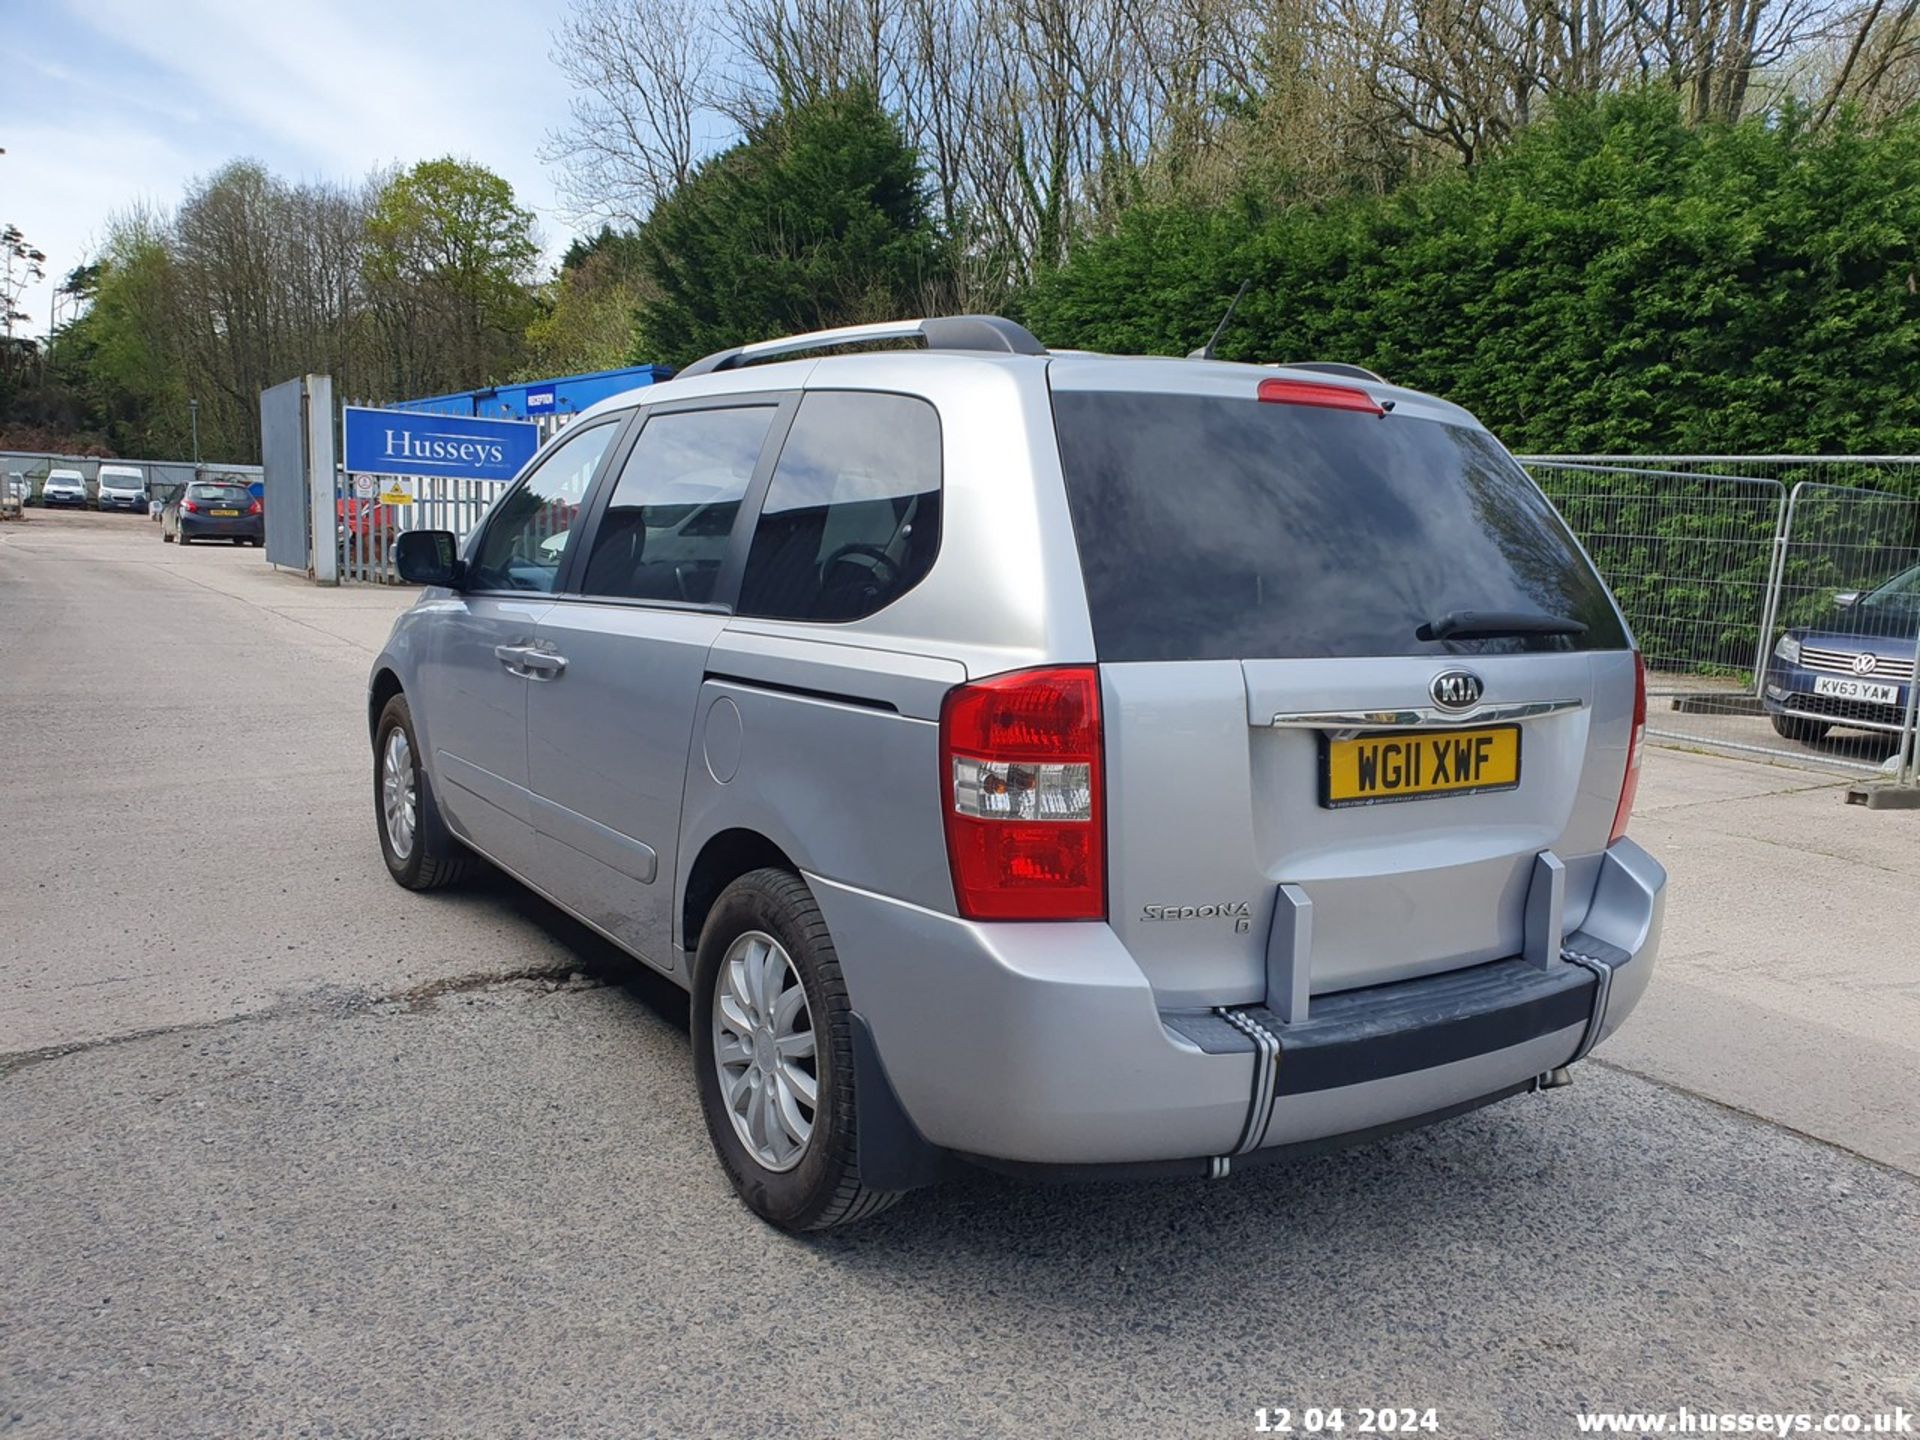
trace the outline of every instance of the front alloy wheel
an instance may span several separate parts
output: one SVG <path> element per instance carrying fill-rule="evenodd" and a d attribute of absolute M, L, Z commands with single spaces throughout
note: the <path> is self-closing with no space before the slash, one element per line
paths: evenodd
<path fill-rule="evenodd" d="M 417 793 L 411 748 L 406 729 L 396 725 L 389 732 L 383 753 L 381 781 L 383 821 L 389 846 L 395 858 L 405 863 L 412 855 L 417 823 Z"/>
<path fill-rule="evenodd" d="M 421 768 L 420 752 L 406 696 L 397 693 L 384 705 L 374 732 L 373 787 L 377 826 L 383 858 L 394 881 L 411 890 L 430 890 L 456 881 L 468 874 L 473 858 L 450 834 L 436 809 L 430 785 Z"/>

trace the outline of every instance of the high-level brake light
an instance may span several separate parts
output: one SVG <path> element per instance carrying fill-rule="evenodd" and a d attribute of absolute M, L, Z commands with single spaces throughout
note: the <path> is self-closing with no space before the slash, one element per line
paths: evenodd
<path fill-rule="evenodd" d="M 1386 409 L 1365 391 L 1344 385 L 1276 378 L 1268 378 L 1260 381 L 1257 388 L 1258 399 L 1263 402 L 1289 404 L 1366 413 L 1377 417 L 1385 415 Z"/>

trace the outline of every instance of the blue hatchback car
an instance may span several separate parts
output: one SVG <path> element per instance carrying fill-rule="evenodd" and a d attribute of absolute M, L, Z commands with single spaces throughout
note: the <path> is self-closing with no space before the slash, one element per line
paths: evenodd
<path fill-rule="evenodd" d="M 1920 642 L 1920 566 L 1914 565 L 1869 591 L 1836 594 L 1831 611 L 1814 623 L 1789 628 L 1775 645 L 1763 692 L 1763 703 L 1777 732 L 1789 739 L 1810 742 L 1822 739 L 1834 726 L 1897 727 L 1903 724 L 1909 689 L 1915 678 L 1916 644 Z"/>

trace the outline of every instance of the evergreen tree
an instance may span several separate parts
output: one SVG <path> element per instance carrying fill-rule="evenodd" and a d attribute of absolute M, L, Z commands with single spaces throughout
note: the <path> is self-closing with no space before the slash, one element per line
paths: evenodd
<path fill-rule="evenodd" d="M 1569 102 L 1476 170 L 1418 182 L 1387 196 L 1268 211 L 1250 200 L 1221 208 L 1138 208 L 1026 295 L 1021 312 L 1045 342 L 1097 349 L 1182 354 L 1204 339 L 1242 279 L 1253 283 L 1219 350 L 1225 359 L 1344 359 L 1467 405 L 1515 449 L 1545 452 L 1914 452 L 1920 443 L 1920 115 L 1871 133 L 1842 122 L 1815 133 L 1793 114 L 1689 127 L 1673 95 L 1654 89 L 1595 102 Z"/>
<path fill-rule="evenodd" d="M 636 359 L 681 364 L 714 350 L 786 333 L 919 314 L 952 273 L 950 249 L 932 221 L 917 154 L 869 89 L 854 87 L 786 110 L 757 127 L 748 139 L 708 161 L 652 214 L 639 237 L 657 294 L 643 302 Z"/>

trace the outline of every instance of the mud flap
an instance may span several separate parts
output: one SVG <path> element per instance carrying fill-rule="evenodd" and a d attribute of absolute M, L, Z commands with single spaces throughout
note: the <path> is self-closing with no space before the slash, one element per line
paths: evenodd
<path fill-rule="evenodd" d="M 849 1015 L 854 1066 L 856 1099 L 856 1155 L 862 1185 L 874 1190 L 901 1191 L 925 1187 L 938 1181 L 949 1165 L 944 1153 L 924 1139 L 904 1109 L 890 1081 L 867 1022 L 857 1011 Z"/>

